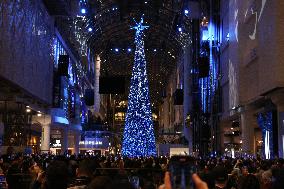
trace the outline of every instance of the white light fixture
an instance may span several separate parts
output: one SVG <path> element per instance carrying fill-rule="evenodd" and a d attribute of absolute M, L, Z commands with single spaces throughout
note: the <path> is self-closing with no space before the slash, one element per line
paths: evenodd
<path fill-rule="evenodd" d="M 38 110 L 37 116 L 40 117 L 42 116 L 42 113 L 39 111 Z"/>

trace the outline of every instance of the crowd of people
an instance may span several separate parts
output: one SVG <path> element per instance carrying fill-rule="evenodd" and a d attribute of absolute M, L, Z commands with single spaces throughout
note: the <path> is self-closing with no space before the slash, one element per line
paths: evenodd
<path fill-rule="evenodd" d="M 152 158 L 124 158 L 117 156 L 92 156 L 88 155 L 68 156 L 42 155 L 29 155 L 17 154 L 10 156 L 2 156 L 0 160 L 0 188 L 19 189 L 118 189 L 174 189 L 171 185 L 171 173 L 167 172 L 168 165 L 170 158 L 166 157 Z M 197 174 L 191 176 L 196 189 L 204 189 L 284 189 L 284 159 L 265 160 L 260 158 L 241 158 L 219 157 L 210 157 L 206 158 L 195 158 L 195 163 Z"/>

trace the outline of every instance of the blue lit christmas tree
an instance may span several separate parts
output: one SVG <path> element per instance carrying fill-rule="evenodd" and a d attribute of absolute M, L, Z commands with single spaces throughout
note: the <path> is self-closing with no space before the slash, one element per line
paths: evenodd
<path fill-rule="evenodd" d="M 136 27 L 131 28 L 136 30 L 135 41 L 136 47 L 134 63 L 131 80 L 129 96 L 128 97 L 128 106 L 126 118 L 125 125 L 122 148 L 122 155 L 130 157 L 141 157 L 156 156 L 156 148 L 153 125 L 151 108 L 147 75 L 146 68 L 146 64 L 144 48 L 143 31 L 149 27 L 143 25 L 143 19 L 142 17 L 140 23 L 136 23 Z"/>

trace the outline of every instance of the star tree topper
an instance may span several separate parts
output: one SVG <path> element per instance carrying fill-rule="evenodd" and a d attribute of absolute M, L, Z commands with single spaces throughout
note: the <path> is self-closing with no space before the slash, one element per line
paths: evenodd
<path fill-rule="evenodd" d="M 149 26 L 143 25 L 144 21 L 143 16 L 145 15 L 143 14 L 139 23 L 138 24 L 134 18 L 133 19 L 136 25 L 137 26 L 131 27 L 131 29 L 135 29 L 137 34 L 138 33 L 139 33 L 145 29 L 149 28 Z"/>

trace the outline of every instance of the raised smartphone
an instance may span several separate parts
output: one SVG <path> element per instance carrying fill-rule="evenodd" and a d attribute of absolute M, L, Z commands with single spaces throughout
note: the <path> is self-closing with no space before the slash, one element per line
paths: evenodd
<path fill-rule="evenodd" d="M 172 156 L 169 162 L 169 168 L 171 181 L 172 189 L 193 189 L 194 187 L 194 185 L 192 181 L 192 174 L 197 172 L 195 171 L 197 171 L 195 158 L 188 156 Z"/>

